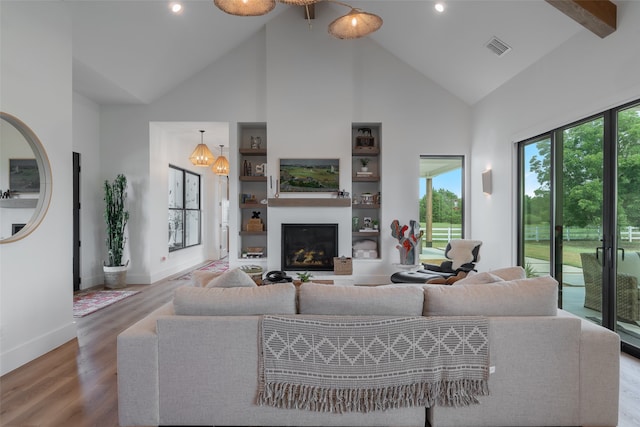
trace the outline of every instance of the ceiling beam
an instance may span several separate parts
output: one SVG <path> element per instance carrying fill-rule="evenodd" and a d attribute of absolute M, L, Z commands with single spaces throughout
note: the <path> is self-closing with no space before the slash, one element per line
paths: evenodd
<path fill-rule="evenodd" d="M 609 0 L 545 0 L 550 4 L 574 20 L 600 37 L 604 38 L 615 31 L 617 27 L 617 6 Z"/>

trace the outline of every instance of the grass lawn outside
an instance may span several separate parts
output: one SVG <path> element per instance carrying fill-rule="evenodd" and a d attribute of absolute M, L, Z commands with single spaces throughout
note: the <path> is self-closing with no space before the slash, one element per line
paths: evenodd
<path fill-rule="evenodd" d="M 563 264 L 581 268 L 581 264 L 580 253 L 587 252 L 595 252 L 595 248 L 602 245 L 600 241 L 563 241 Z M 547 241 L 538 241 L 540 242 L 527 241 L 525 244 L 525 256 L 532 258 L 548 261 L 550 260 L 549 251 L 550 243 Z M 627 251 L 640 251 L 640 242 L 620 242 L 619 244 Z"/>

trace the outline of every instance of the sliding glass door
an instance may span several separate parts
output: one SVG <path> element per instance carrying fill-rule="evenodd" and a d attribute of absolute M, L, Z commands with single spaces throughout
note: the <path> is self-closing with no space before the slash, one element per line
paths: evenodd
<path fill-rule="evenodd" d="M 519 148 L 520 209 L 519 258 L 529 276 L 550 274 L 560 282 L 559 307 L 591 321 L 617 331 L 628 351 L 637 353 L 640 346 L 639 280 L 640 276 L 640 104 L 636 103 L 600 114 L 520 143 Z"/>

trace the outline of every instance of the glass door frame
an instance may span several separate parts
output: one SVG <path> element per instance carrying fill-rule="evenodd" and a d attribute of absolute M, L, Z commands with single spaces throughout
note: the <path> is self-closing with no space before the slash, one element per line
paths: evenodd
<path fill-rule="evenodd" d="M 516 151 L 517 155 L 517 259 L 519 265 L 525 266 L 525 233 L 524 209 L 525 183 L 523 179 L 524 163 L 524 148 L 529 144 L 548 138 L 551 146 L 549 171 L 550 187 L 550 234 L 552 241 L 549 248 L 550 262 L 550 275 L 559 282 L 558 307 L 562 309 L 562 293 L 563 265 L 562 252 L 563 246 L 562 219 L 562 168 L 563 152 L 562 135 L 565 130 L 599 118 L 603 118 L 603 162 L 602 245 L 603 262 L 602 277 L 602 326 L 616 332 L 617 327 L 615 283 L 616 279 L 618 243 L 617 236 L 617 203 L 618 125 L 617 121 L 619 112 L 637 105 L 640 100 L 635 100 L 552 130 L 517 143 Z M 640 348 L 628 343 L 621 341 L 621 350 L 640 358 Z"/>

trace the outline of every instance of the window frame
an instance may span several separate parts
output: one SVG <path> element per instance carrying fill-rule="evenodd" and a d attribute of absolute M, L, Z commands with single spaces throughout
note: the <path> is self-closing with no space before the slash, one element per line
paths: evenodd
<path fill-rule="evenodd" d="M 168 195 L 168 215 L 167 219 L 168 227 L 168 248 L 169 252 L 173 252 L 202 244 L 202 222 L 201 199 L 201 175 L 175 165 L 169 164 Z M 195 238 L 189 231 L 197 230 Z M 172 236 L 175 243 L 171 244 Z M 178 221 L 175 225 L 173 221 Z"/>

